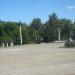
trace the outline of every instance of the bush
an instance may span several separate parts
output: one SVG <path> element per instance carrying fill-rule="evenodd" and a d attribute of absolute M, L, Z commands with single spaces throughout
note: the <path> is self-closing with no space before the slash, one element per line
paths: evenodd
<path fill-rule="evenodd" d="M 75 47 L 75 42 L 73 41 L 66 41 L 64 46 L 68 48 Z"/>

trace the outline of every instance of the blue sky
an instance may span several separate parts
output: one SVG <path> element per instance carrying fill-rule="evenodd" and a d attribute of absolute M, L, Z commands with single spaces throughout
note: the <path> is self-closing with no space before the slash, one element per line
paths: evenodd
<path fill-rule="evenodd" d="M 16 22 L 20 21 L 24 22 L 29 23 L 31 22 L 33 18 L 38 18 L 36 17 L 41 18 L 42 22 L 44 22 L 48 19 L 48 15 L 52 13 L 53 12 L 55 12 L 58 16 L 60 18 L 66 18 L 70 19 L 74 21 L 75 19 L 75 0 L 0 0 L 0 19 L 4 21 L 18 21 Z"/>

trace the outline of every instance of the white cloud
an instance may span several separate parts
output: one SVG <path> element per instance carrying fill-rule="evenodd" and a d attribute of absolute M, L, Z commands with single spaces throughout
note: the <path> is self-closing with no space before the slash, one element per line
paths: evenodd
<path fill-rule="evenodd" d="M 75 9 L 75 6 L 69 6 L 66 8 L 71 9 Z"/>

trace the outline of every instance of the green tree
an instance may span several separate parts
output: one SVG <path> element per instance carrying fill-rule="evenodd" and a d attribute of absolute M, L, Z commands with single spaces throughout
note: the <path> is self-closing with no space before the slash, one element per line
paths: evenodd
<path fill-rule="evenodd" d="M 54 41 L 58 39 L 58 30 L 57 29 L 59 24 L 59 20 L 56 14 L 54 13 L 50 15 L 49 14 L 49 19 L 45 24 L 45 30 L 44 39 L 47 43 L 48 42 Z"/>
<path fill-rule="evenodd" d="M 72 21 L 68 19 L 61 19 L 62 33 L 61 31 L 62 36 L 61 34 L 62 39 L 67 39 L 71 37 L 72 25 L 73 27 Z"/>
<path fill-rule="evenodd" d="M 42 27 L 42 23 L 40 19 L 38 18 L 34 18 L 31 24 L 30 25 L 31 29 L 32 28 L 34 34 L 33 37 L 35 36 L 34 40 L 35 40 L 36 43 L 36 40 L 39 41 L 37 40 L 40 35 L 42 38 L 42 31 L 41 33 Z M 40 37 L 39 39 L 41 39 Z"/>

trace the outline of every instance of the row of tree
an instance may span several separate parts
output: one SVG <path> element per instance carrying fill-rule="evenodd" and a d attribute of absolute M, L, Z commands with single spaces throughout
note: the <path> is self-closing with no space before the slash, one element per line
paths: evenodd
<path fill-rule="evenodd" d="M 51 13 L 53 14 L 49 15 L 49 19 L 44 23 L 42 23 L 40 18 L 34 18 L 30 24 L 29 25 L 25 23 L 19 22 L 10 22 L 0 21 L 0 46 L 2 43 L 6 43 L 9 42 L 7 43 L 13 42 L 15 44 L 20 44 L 20 34 L 19 29 L 20 25 L 22 28 L 22 32 L 23 44 L 36 43 L 38 43 L 42 41 L 43 42 L 52 42 L 58 40 L 58 36 L 59 32 L 58 34 L 58 29 L 60 29 L 61 39 L 61 40 L 65 40 L 66 39 L 71 38 L 75 39 L 75 22 L 72 22 L 71 20 L 63 18 L 64 19 L 59 19 L 56 14 L 57 13 Z"/>

